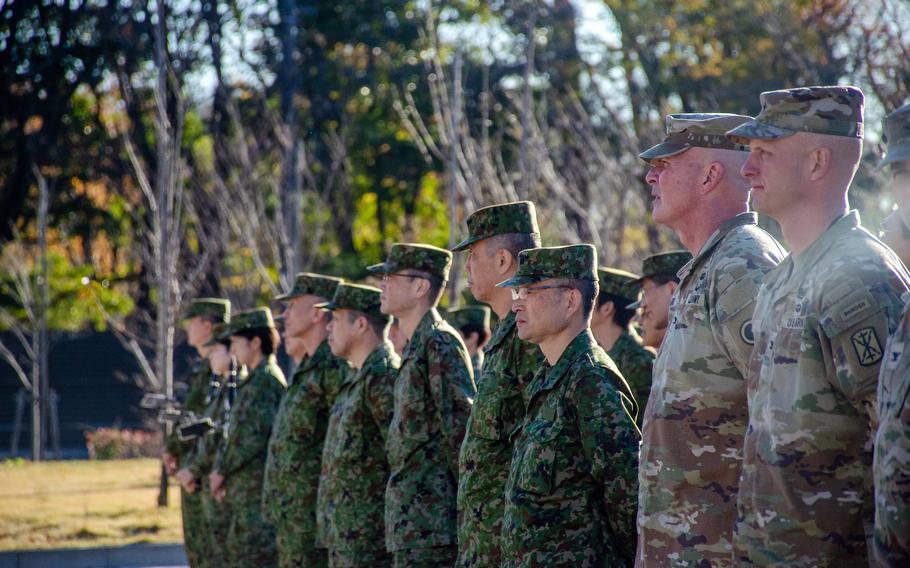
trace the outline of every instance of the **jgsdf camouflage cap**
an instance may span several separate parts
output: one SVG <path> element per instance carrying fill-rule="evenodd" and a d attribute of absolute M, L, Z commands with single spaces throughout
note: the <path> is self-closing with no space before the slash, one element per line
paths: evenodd
<path fill-rule="evenodd" d="M 270 308 L 262 307 L 239 312 L 233 315 L 229 328 L 230 335 L 235 335 L 237 332 L 249 329 L 274 329 L 275 325 Z"/>
<path fill-rule="evenodd" d="M 684 113 L 666 115 L 666 135 L 662 142 L 639 154 L 640 158 L 647 162 L 657 159 L 670 157 L 684 152 L 692 147 L 699 147 L 743 151 L 749 151 L 746 146 L 728 139 L 726 133 L 732 129 L 752 120 L 751 116 L 721 113 Z"/>
<path fill-rule="evenodd" d="M 471 245 L 481 240 L 498 235 L 512 233 L 539 234 L 535 205 L 529 201 L 521 201 L 485 207 L 477 210 L 466 220 L 469 236 L 453 248 L 453 252 L 465 250 Z"/>
<path fill-rule="evenodd" d="M 327 299 L 331 299 L 338 284 L 342 283 L 343 279 L 335 277 L 312 273 L 298 273 L 295 277 L 294 285 L 290 291 L 275 297 L 275 300 L 282 301 L 305 295 L 312 295 Z"/>
<path fill-rule="evenodd" d="M 229 323 L 231 318 L 231 304 L 229 300 L 220 298 L 199 298 L 192 301 L 182 319 L 190 319 L 197 316 L 211 317 L 216 322 Z"/>
<path fill-rule="evenodd" d="M 882 168 L 895 162 L 906 161 L 910 160 L 910 102 L 886 116 L 883 122 L 883 141 L 887 143 L 887 150 L 877 168 Z"/>
<path fill-rule="evenodd" d="M 479 326 L 489 330 L 491 314 L 490 310 L 487 306 L 473 305 L 455 309 L 451 309 L 445 314 L 445 318 L 455 329 L 460 329 L 470 325 Z"/>
<path fill-rule="evenodd" d="M 692 259 L 692 254 L 684 250 L 676 250 L 656 254 L 646 257 L 642 262 L 642 272 L 641 277 L 637 281 L 640 282 L 646 278 L 652 278 L 659 275 L 676 275 L 681 268 Z"/>
<path fill-rule="evenodd" d="M 748 139 L 776 139 L 802 132 L 859 138 L 863 138 L 863 121 L 864 95 L 860 89 L 852 86 L 814 86 L 782 90 L 762 92 L 760 96 L 762 110 L 756 118 L 729 131 L 727 135 L 733 141 L 742 144 L 748 144 Z"/>
<path fill-rule="evenodd" d="M 518 287 L 553 278 L 589 280 L 597 280 L 597 266 L 596 251 L 595 246 L 588 244 L 554 247 L 544 247 L 525 250 L 519 253 L 517 271 L 513 277 L 498 284 L 497 287 Z"/>
<path fill-rule="evenodd" d="M 334 296 L 330 301 L 314 305 L 317 308 L 332 311 L 339 309 L 348 309 L 358 311 L 386 322 L 390 317 L 380 311 L 380 300 L 381 290 L 375 287 L 355 284 L 343 283 L 337 286 Z"/>
<path fill-rule="evenodd" d="M 396 243 L 392 247 L 385 262 L 372 265 L 366 268 L 371 274 L 388 274 L 409 268 L 423 271 L 437 276 L 446 281 L 452 262 L 452 255 L 450 251 L 429 245 L 409 243 Z"/>
<path fill-rule="evenodd" d="M 603 267 L 598 269 L 598 275 L 600 292 L 613 295 L 626 300 L 630 303 L 637 300 L 640 287 L 639 275 L 626 271 L 614 268 Z"/>

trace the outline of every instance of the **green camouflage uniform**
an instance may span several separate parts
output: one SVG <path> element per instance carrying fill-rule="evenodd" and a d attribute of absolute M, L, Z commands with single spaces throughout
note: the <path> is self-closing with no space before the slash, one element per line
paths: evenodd
<path fill-rule="evenodd" d="M 757 298 L 753 321 L 755 343 L 748 382 L 749 423 L 746 435 L 734 542 L 737 561 L 743 565 L 770 565 L 836 567 L 865 566 L 872 523 L 872 440 L 876 419 L 876 391 L 885 338 L 896 327 L 910 276 L 899 259 L 860 226 L 858 213 L 851 212 L 835 220 L 816 240 L 796 257 L 791 255 L 767 274 Z M 732 130 L 730 136 L 746 138 L 773 138 L 803 131 L 862 137 L 862 93 L 851 87 L 818 87 L 762 93 L 763 110 L 754 123 Z"/>
<path fill-rule="evenodd" d="M 441 318 L 433 307 L 423 317 L 407 344 L 395 384 L 395 407 L 386 446 L 390 469 L 385 498 L 385 539 L 387 549 L 395 555 L 395 566 L 435 565 L 454 562 L 456 551 L 456 492 L 458 480 L 458 454 L 475 390 L 469 356 L 458 332 Z M 373 274 L 392 273 L 407 268 L 425 271 L 446 279 L 451 262 L 450 252 L 426 245 L 394 244 L 387 262 L 369 267 Z"/>
<path fill-rule="evenodd" d="M 323 446 L 331 408 L 335 397 L 350 368 L 349 364 L 333 355 L 327 342 L 323 341 L 312 355 L 303 360 L 295 372 L 276 415 L 268 447 L 263 488 L 263 506 L 267 519 L 276 527 L 279 561 L 281 568 L 302 567 L 316 568 L 327 565 L 327 554 L 323 544 L 317 541 L 317 497 Z M 294 287 L 289 293 L 275 299 L 282 300 L 308 295 L 324 299 L 331 298 L 341 280 L 316 274 L 303 273 L 296 275 Z"/>
<path fill-rule="evenodd" d="M 394 405 L 394 384 L 400 360 L 389 342 L 385 339 L 367 358 L 360 369 L 352 371 L 343 382 L 332 406 L 324 445 L 318 496 L 319 523 L 318 532 L 320 543 L 328 548 L 329 565 L 333 567 L 379 567 L 392 565 L 385 548 L 384 533 L 384 496 L 390 468 L 384 450 Z M 380 312 L 380 290 L 372 287 L 340 283 L 331 302 L 317 306 L 327 310 L 348 309 L 386 322 L 388 318 Z"/>
<path fill-rule="evenodd" d="M 477 384 L 478 392 L 468 421 L 466 435 L 460 451 L 458 496 L 459 526 L 458 533 L 459 553 L 458 566 L 498 566 L 501 561 L 501 543 L 502 519 L 505 505 L 504 492 L 511 463 L 512 451 L 511 433 L 520 424 L 524 414 L 523 390 L 545 360 L 537 346 L 521 340 L 517 334 L 514 313 L 510 312 L 498 325 L 491 340 L 484 349 L 487 358 Z"/>
<path fill-rule="evenodd" d="M 526 389 L 528 401 L 523 422 L 513 435 L 514 449 L 507 485 L 502 540 L 503 566 L 631 566 L 634 557 L 639 433 L 629 412 L 632 394 L 615 365 L 586 328 L 568 346 L 554 365 L 543 364 Z M 591 245 L 522 250 L 516 275 L 498 286 L 522 286 L 552 278 L 596 279 L 596 252 Z"/>
<path fill-rule="evenodd" d="M 732 566 L 732 534 L 736 516 L 736 501 L 742 456 L 742 445 L 748 417 L 746 380 L 753 343 L 751 324 L 755 298 L 764 274 L 782 260 L 784 252 L 775 240 L 757 226 L 755 213 L 742 213 L 723 223 L 703 246 L 699 254 L 680 271 L 681 281 L 670 304 L 670 323 L 655 364 L 651 396 L 644 413 L 639 484 L 639 527 L 638 566 L 697 566 L 707 562 L 714 566 Z"/>
<path fill-rule="evenodd" d="M 262 488 L 268 441 L 278 407 L 286 388 L 286 381 L 273 355 L 263 359 L 238 386 L 231 412 L 225 441 L 216 457 L 214 470 L 225 476 L 226 492 L 225 503 L 231 516 L 226 544 L 230 565 L 237 568 L 261 568 L 277 566 L 278 562 L 274 528 L 264 517 L 262 509 Z M 266 307 L 237 314 L 232 318 L 231 331 L 236 332 L 242 329 L 273 327 L 271 314 Z"/>
<path fill-rule="evenodd" d="M 210 553 L 208 530 L 201 491 L 188 493 L 181 488 L 181 510 L 185 548 L 189 565 L 193 567 L 209 566 Z M 211 370 L 208 361 L 203 358 L 196 362 L 188 378 L 183 410 L 201 416 L 205 409 L 211 374 Z M 211 318 L 217 322 L 230 321 L 230 302 L 224 299 L 214 298 L 200 298 L 193 301 L 183 316 L 184 321 L 197 316 Z M 191 441 L 181 442 L 175 427 L 166 443 L 167 451 L 178 458 L 178 467 L 185 467 L 187 461 L 194 450 L 195 442 Z"/>
<path fill-rule="evenodd" d="M 499 322 L 483 351 L 485 359 L 479 373 L 475 366 L 475 377 L 478 390 L 467 426 L 465 438 L 460 450 L 457 505 L 458 509 L 458 566 L 499 566 L 501 562 L 501 543 L 502 521 L 505 505 L 504 492 L 512 457 L 511 433 L 524 417 L 523 390 L 545 360 L 537 346 L 523 341 L 517 335 L 514 313 L 510 313 Z M 538 233 L 534 205 L 528 201 L 481 208 L 468 218 L 469 238 L 453 250 L 464 250 L 480 240 L 501 234 L 516 233 Z"/>
<path fill-rule="evenodd" d="M 910 395 L 910 348 L 906 347 L 910 339 L 910 308 L 905 307 L 899 327 L 888 341 L 878 387 L 878 427 L 875 439 L 873 470 L 875 489 L 875 515 L 873 548 L 876 565 L 892 567 L 910 566 Z M 888 151 L 879 167 L 910 160 L 910 103 L 886 117 L 885 129 Z M 902 297 L 906 305 L 910 294 Z"/>

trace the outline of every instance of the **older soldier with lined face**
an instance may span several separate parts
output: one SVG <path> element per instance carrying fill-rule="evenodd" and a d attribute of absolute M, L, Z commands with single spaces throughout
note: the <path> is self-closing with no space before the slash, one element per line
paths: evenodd
<path fill-rule="evenodd" d="M 502 540 L 502 566 L 630 566 L 634 557 L 637 464 L 639 435 L 630 414 L 632 393 L 611 359 L 596 342 L 588 326 L 598 290 L 595 249 L 591 244 L 530 249 L 520 252 L 517 273 L 498 286 L 511 288 L 518 337 L 538 345 L 546 358 L 526 389 L 527 402 L 525 418 L 513 437 L 514 449 L 507 485 Z"/>
<path fill-rule="evenodd" d="M 460 452 L 458 501 L 459 519 L 459 566 L 499 566 L 502 560 L 501 539 L 505 487 L 512 455 L 511 433 L 524 415 L 525 406 L 522 391 L 544 360 L 537 346 L 521 340 L 517 334 L 509 290 L 495 285 L 515 274 L 520 250 L 539 246 L 540 239 L 534 203 L 523 201 L 480 208 L 467 219 L 469 236 L 454 249 L 469 251 L 466 267 L 468 283 L 475 298 L 490 305 L 500 319 L 493 335 L 485 350 L 486 358 L 477 381 L 478 392 Z"/>
<path fill-rule="evenodd" d="M 395 566 L 430 567 L 454 564 L 457 555 L 456 526 L 457 522 L 456 493 L 458 478 L 458 455 L 475 390 L 470 362 L 466 348 L 457 331 L 441 318 L 436 308 L 445 287 L 452 259 L 450 251 L 428 245 L 397 243 L 391 248 L 386 262 L 368 267 L 371 274 L 382 275 L 381 312 L 401 319 L 401 328 L 408 340 L 395 384 L 395 405 L 386 445 L 390 471 L 385 497 L 385 537 L 387 550 L 393 554 Z"/>
<path fill-rule="evenodd" d="M 748 382 L 749 423 L 746 433 L 735 536 L 735 558 L 740 564 L 835 567 L 867 566 L 867 529 L 872 527 L 872 450 L 878 377 L 886 337 L 896 327 L 910 276 L 895 254 L 861 227 L 857 211 L 849 211 L 847 193 L 861 157 L 863 125 L 863 93 L 855 87 L 809 87 L 761 93 L 762 113 L 727 134 L 734 142 L 750 144 L 751 153 L 741 172 L 750 180 L 755 208 L 777 220 L 792 253 L 766 275 L 756 301 L 752 327 L 755 343 Z"/>
<path fill-rule="evenodd" d="M 640 154 L 651 166 L 646 178 L 652 187 L 654 220 L 673 229 L 693 257 L 677 272 L 681 280 L 671 299 L 668 328 L 654 367 L 654 379 L 643 422 L 643 438 L 639 476 L 639 518 L 637 566 L 732 566 L 732 534 L 736 513 L 735 505 L 747 417 L 745 378 L 753 344 L 751 325 L 753 302 L 763 275 L 783 258 L 783 251 L 772 237 L 756 226 L 756 214 L 748 212 L 749 182 L 738 171 L 748 156 L 744 148 L 726 139 L 725 132 L 751 117 L 726 114 L 680 114 L 667 116 L 667 135 L 663 142 Z"/>
<path fill-rule="evenodd" d="M 878 386 L 878 412 L 879 426 L 876 434 L 873 466 L 875 489 L 875 526 L 873 543 L 875 560 L 879 566 L 910 566 L 910 396 L 910 350 L 904 347 L 910 340 L 910 310 L 905 306 L 899 327 L 889 340 Z M 885 122 L 885 136 L 889 149 L 878 167 L 889 167 L 892 173 L 893 187 L 901 207 L 891 215 L 902 224 L 903 235 L 885 241 L 894 248 L 895 239 L 902 244 L 898 252 L 906 263 L 910 261 L 906 254 L 910 249 L 910 239 L 905 219 L 910 211 L 910 103 L 887 116 Z"/>

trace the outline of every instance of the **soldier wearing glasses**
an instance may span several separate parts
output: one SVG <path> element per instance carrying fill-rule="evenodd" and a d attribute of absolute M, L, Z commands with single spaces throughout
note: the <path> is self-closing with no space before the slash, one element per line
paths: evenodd
<path fill-rule="evenodd" d="M 399 318 L 401 328 L 408 341 L 401 358 L 401 366 L 395 384 L 395 405 L 386 445 L 390 474 L 386 489 L 385 513 L 386 547 L 393 556 L 395 566 L 428 566 L 453 565 L 456 558 L 456 493 L 458 481 L 458 456 L 475 391 L 470 359 L 466 347 L 455 329 L 441 318 L 436 308 L 445 286 L 452 260 L 451 252 L 435 247 L 418 244 L 394 244 L 386 262 L 368 267 L 371 273 L 382 276 L 381 312 Z"/>
<path fill-rule="evenodd" d="M 611 359 L 596 342 L 588 326 L 598 291 L 596 253 L 591 244 L 522 250 L 516 275 L 498 286 L 512 288 L 513 306 L 519 338 L 538 345 L 547 360 L 527 386 L 526 418 L 516 432 L 510 474 L 507 482 L 503 532 L 503 566 L 541 565 L 630 566 L 634 557 L 636 537 L 637 475 L 639 434 L 629 411 L 633 395 Z"/>

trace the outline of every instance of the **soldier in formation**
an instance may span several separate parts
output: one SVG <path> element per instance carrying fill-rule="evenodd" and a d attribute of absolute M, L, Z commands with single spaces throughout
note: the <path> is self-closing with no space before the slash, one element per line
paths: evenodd
<path fill-rule="evenodd" d="M 673 229 L 690 253 L 688 262 L 676 271 L 679 280 L 670 302 L 668 324 L 655 365 L 650 399 L 644 413 L 639 488 L 638 566 L 732 566 L 732 538 L 743 441 L 747 422 L 746 383 L 753 340 L 751 332 L 753 303 L 764 274 L 783 258 L 784 252 L 772 237 L 758 227 L 756 215 L 748 211 L 749 183 L 739 172 L 748 155 L 745 147 L 729 141 L 725 132 L 751 119 L 745 116 L 724 114 L 681 114 L 668 116 L 665 140 L 640 155 L 650 166 L 646 179 L 652 188 L 654 220 Z"/>
<path fill-rule="evenodd" d="M 197 368 L 186 405 L 214 426 L 190 446 L 169 438 L 164 462 L 182 484 L 188 556 L 193 566 L 822 566 L 910 565 L 910 355 L 904 354 L 910 321 L 905 304 L 910 277 L 902 260 L 910 257 L 910 104 L 887 116 L 884 129 L 888 150 L 880 165 L 890 173 L 900 206 L 884 223 L 883 238 L 898 254 L 864 230 L 846 198 L 862 151 L 863 97 L 854 87 L 811 87 L 762 93 L 758 117 L 712 113 L 669 115 L 664 140 L 643 152 L 655 221 L 672 229 L 686 249 L 646 257 L 639 274 L 597 266 L 597 251 L 590 245 L 543 247 L 533 202 L 505 203 L 475 210 L 467 219 L 467 238 L 452 251 L 466 251 L 468 284 L 474 297 L 491 308 L 454 310 L 448 314 L 463 336 L 436 311 L 450 272 L 452 252 L 423 244 L 394 244 L 385 262 L 367 268 L 381 280 L 381 288 L 346 283 L 325 274 L 300 274 L 284 300 L 286 349 L 298 366 L 287 390 L 274 356 L 279 340 L 268 308 L 241 312 L 230 319 L 226 301 L 196 300 L 187 315 L 189 342 L 211 362 Z M 778 221 L 790 254 L 758 225 L 754 209 Z M 640 306 L 644 336 L 644 348 L 630 322 Z"/>

